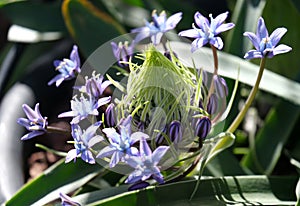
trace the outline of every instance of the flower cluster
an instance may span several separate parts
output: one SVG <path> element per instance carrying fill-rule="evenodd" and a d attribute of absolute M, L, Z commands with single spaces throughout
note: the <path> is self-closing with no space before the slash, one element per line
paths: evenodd
<path fill-rule="evenodd" d="M 195 68 L 189 68 L 181 63 L 174 50 L 167 46 L 166 42 L 161 42 L 164 34 L 175 28 L 182 18 L 183 13 L 179 12 L 167 18 L 166 12 L 161 12 L 158 16 L 155 10 L 152 14 L 152 22 L 145 21 L 145 26 L 131 30 L 137 34 L 132 42 L 117 43 L 111 42 L 112 52 L 117 61 L 117 65 L 121 67 L 129 67 L 128 81 L 122 95 L 118 97 L 111 97 L 107 91 L 109 86 L 117 86 L 115 81 L 105 80 L 105 76 L 94 72 L 91 77 L 85 77 L 85 85 L 73 87 L 77 93 L 71 101 L 71 111 L 67 111 L 58 115 L 59 118 L 72 117 L 70 124 L 74 148 L 67 153 L 65 163 L 75 161 L 79 157 L 84 161 L 91 164 L 106 162 L 109 168 L 115 168 L 119 165 L 125 166 L 131 170 L 124 182 L 135 185 L 131 188 L 140 188 L 149 185 L 149 179 L 153 179 L 159 184 L 164 183 L 169 174 L 178 169 L 176 175 L 170 175 L 174 178 L 192 170 L 198 163 L 200 158 L 195 158 L 197 155 L 202 158 L 207 154 L 203 153 L 205 145 L 212 136 L 211 131 L 220 120 L 226 108 L 226 99 L 229 93 L 225 79 L 218 74 L 218 66 L 216 58 L 214 74 L 210 74 L 203 69 Z M 223 49 L 223 42 L 219 34 L 234 27 L 234 23 L 224 23 L 228 16 L 228 12 L 223 13 L 214 18 L 210 14 L 210 21 L 199 12 L 194 15 L 195 24 L 192 25 L 192 29 L 181 31 L 178 35 L 194 39 L 191 45 L 191 53 L 209 43 L 215 58 L 217 50 Z M 269 37 L 263 18 L 259 18 L 256 34 L 249 32 L 243 34 L 252 41 L 255 49 L 246 53 L 245 59 L 272 57 L 278 54 L 287 52 L 292 49 L 285 45 L 277 45 L 280 39 L 287 32 L 286 28 L 278 28 Z M 31 132 L 25 135 L 21 139 L 26 140 L 45 133 L 49 130 L 47 118 L 42 116 L 39 109 L 38 103 L 33 111 L 28 105 L 22 105 L 27 118 L 18 118 L 18 123 Z M 56 83 L 57 88 L 63 81 L 73 79 L 81 72 L 79 55 L 77 46 L 74 46 L 69 58 L 54 62 L 55 67 L 60 73 L 51 80 L 48 85 Z M 143 63 L 130 64 L 136 44 L 149 36 L 153 44 L 145 49 L 142 56 Z M 64 205 L 79 205 L 64 194 L 60 194 Z M 162 43 L 164 48 L 164 53 L 158 50 L 155 46 Z M 182 160 L 189 160 L 185 165 Z M 55 128 L 51 128 L 52 133 Z"/>

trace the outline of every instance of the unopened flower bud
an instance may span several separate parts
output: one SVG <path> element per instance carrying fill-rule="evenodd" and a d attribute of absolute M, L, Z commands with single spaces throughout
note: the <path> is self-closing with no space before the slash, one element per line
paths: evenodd
<path fill-rule="evenodd" d="M 207 112 L 211 115 L 215 114 L 217 112 L 218 106 L 218 96 L 217 98 L 216 94 L 213 93 L 209 98 L 207 106 Z"/>
<path fill-rule="evenodd" d="M 228 94 L 228 89 L 225 79 L 217 75 L 214 75 L 213 78 L 214 83 L 215 87 L 216 95 L 217 93 L 218 98 L 225 98 Z"/>
<path fill-rule="evenodd" d="M 164 135 L 161 133 L 166 133 L 166 126 L 163 130 L 156 135 L 155 141 L 157 145 L 162 145 L 162 144 L 164 140 Z"/>
<path fill-rule="evenodd" d="M 209 133 L 211 129 L 211 122 L 209 118 L 207 117 L 203 117 L 199 119 L 196 124 L 195 131 L 195 135 L 199 137 L 202 141 L 206 138 Z"/>
<path fill-rule="evenodd" d="M 116 126 L 115 115 L 115 107 L 113 103 L 110 103 L 105 112 L 105 125 L 108 127 L 112 127 Z"/>
<path fill-rule="evenodd" d="M 177 143 L 181 142 L 183 134 L 181 124 L 179 121 L 175 120 L 176 121 L 172 121 L 169 126 L 168 135 L 170 139 L 172 142 Z"/>

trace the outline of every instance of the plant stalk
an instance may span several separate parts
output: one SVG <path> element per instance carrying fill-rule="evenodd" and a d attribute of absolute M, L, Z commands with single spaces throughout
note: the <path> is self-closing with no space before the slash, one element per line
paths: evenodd
<path fill-rule="evenodd" d="M 258 91 L 260 82 L 262 77 L 265 66 L 266 60 L 266 58 L 262 58 L 260 63 L 260 67 L 256 82 L 251 91 L 243 107 L 232 123 L 227 130 L 227 132 L 229 132 L 234 133 L 244 118 L 254 99 Z"/>

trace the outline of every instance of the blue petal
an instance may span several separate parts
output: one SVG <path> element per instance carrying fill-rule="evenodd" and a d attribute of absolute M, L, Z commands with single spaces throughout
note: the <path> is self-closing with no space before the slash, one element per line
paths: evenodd
<path fill-rule="evenodd" d="M 142 138 L 141 142 L 140 140 L 140 155 L 143 156 L 148 156 L 152 155 L 152 152 L 145 138 Z"/>
<path fill-rule="evenodd" d="M 273 47 L 275 47 L 278 43 L 282 37 L 287 31 L 287 29 L 285 28 L 276 28 L 278 29 L 274 30 L 270 36 L 270 40 Z"/>
<path fill-rule="evenodd" d="M 252 43 L 256 49 L 256 50 L 260 50 L 260 45 L 259 47 L 260 43 L 260 39 L 258 39 L 258 38 L 254 33 L 250 32 L 245 32 L 243 35 L 249 38 Z"/>
<path fill-rule="evenodd" d="M 273 49 L 273 54 L 275 55 L 279 54 L 286 53 L 292 50 L 292 48 L 286 45 L 282 44 L 279 45 Z"/>
<path fill-rule="evenodd" d="M 22 140 L 27 140 L 37 136 L 41 135 L 45 133 L 45 131 L 33 131 L 25 135 L 20 139 Z"/>
<path fill-rule="evenodd" d="M 81 159 L 90 164 L 95 164 L 95 160 L 91 151 L 87 150 L 85 150 L 81 155 Z"/>
<path fill-rule="evenodd" d="M 152 155 L 152 159 L 153 165 L 157 165 L 161 159 L 165 154 L 169 148 L 169 146 L 158 146 L 160 147 L 156 148 Z"/>
<path fill-rule="evenodd" d="M 196 30 L 198 29 L 187 29 L 189 30 L 185 30 L 178 33 L 180 34 L 177 35 L 182 36 L 183 36 L 191 38 L 197 38 L 201 37 L 198 31 Z"/>
<path fill-rule="evenodd" d="M 219 37 L 214 37 L 210 39 L 209 43 L 215 47 L 216 48 L 220 50 L 223 48 L 223 42 L 221 38 Z"/>
<path fill-rule="evenodd" d="M 261 16 L 258 21 L 257 32 L 256 30 L 256 35 L 258 38 L 260 42 L 263 38 L 264 38 L 268 37 L 268 33 L 267 29 L 265 25 L 264 19 Z"/>
<path fill-rule="evenodd" d="M 199 38 L 195 39 L 192 43 L 191 53 L 192 52 L 193 52 L 202 47 L 206 44 L 208 43 L 208 39 L 206 38 Z"/>
<path fill-rule="evenodd" d="M 209 25 L 209 20 L 205 17 L 199 12 L 196 12 L 194 16 L 195 23 L 196 23 L 198 27 L 204 30 L 208 29 L 210 24 Z"/>
<path fill-rule="evenodd" d="M 97 158 L 102 158 L 110 156 L 115 152 L 117 151 L 116 148 L 110 145 L 111 146 L 107 146 L 105 147 L 101 150 L 100 151 L 96 157 Z"/>
<path fill-rule="evenodd" d="M 120 143 L 121 141 L 120 136 L 116 131 L 114 128 L 106 128 L 102 130 L 106 135 L 106 136 L 114 142 L 116 143 Z"/>
<path fill-rule="evenodd" d="M 73 158 L 75 162 L 76 161 L 77 153 L 76 149 L 71 149 L 73 150 L 70 150 L 67 154 L 66 158 L 65 163 L 67 163 L 73 160 Z"/>
<path fill-rule="evenodd" d="M 262 54 L 261 53 L 261 52 L 255 50 L 251 50 L 247 52 L 244 57 L 246 59 L 261 58 L 263 58 Z"/>
<path fill-rule="evenodd" d="M 165 31 L 171 30 L 174 29 L 179 22 L 182 18 L 182 12 L 178 12 L 178 13 L 172 15 L 168 18 L 166 22 L 166 26 Z"/>

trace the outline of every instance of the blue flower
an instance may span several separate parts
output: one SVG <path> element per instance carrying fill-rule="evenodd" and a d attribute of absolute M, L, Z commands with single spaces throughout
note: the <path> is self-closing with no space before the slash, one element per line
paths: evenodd
<path fill-rule="evenodd" d="M 196 25 L 200 28 L 197 28 L 194 23 L 193 25 L 193 29 L 186 30 L 179 33 L 180 36 L 183 36 L 192 38 L 196 38 L 192 43 L 192 47 L 191 51 L 193 52 L 201 47 L 202 47 L 208 43 L 213 46 L 219 50 L 223 48 L 223 42 L 221 38 L 216 36 L 222 32 L 226 31 L 233 28 L 235 26 L 233 23 L 229 23 L 223 24 L 223 23 L 228 16 L 228 12 L 223 13 L 214 18 L 210 14 L 210 18 L 211 22 L 209 24 L 209 20 L 203 16 L 200 12 L 196 12 L 194 16 L 194 18 Z"/>
<path fill-rule="evenodd" d="M 88 99 L 83 96 L 80 97 L 80 99 L 79 101 L 75 95 L 73 98 L 73 100 L 71 100 L 71 107 L 72 111 L 65 112 L 61 114 L 58 116 L 59 118 L 64 117 L 73 117 L 71 124 L 77 124 L 82 120 L 86 118 L 90 115 L 92 115 L 97 116 L 99 113 L 97 109 L 101 106 L 106 104 L 110 102 L 111 98 L 112 97 L 105 97 L 101 98 L 96 101 L 95 101 L 90 95 Z"/>
<path fill-rule="evenodd" d="M 52 79 L 48 82 L 48 85 L 52 85 L 55 81 L 57 87 L 65 80 L 69 80 L 75 78 L 77 74 L 81 72 L 80 65 L 80 60 L 78 52 L 78 49 L 76 45 L 74 45 L 72 51 L 70 55 L 70 59 L 65 58 L 63 61 L 59 60 L 55 60 L 54 63 L 55 68 L 61 73 L 57 75 Z"/>
<path fill-rule="evenodd" d="M 131 41 L 133 42 L 129 45 L 127 41 L 123 42 L 125 43 L 119 42 L 117 45 L 115 42 L 111 42 L 112 50 L 114 55 L 118 62 L 119 66 L 126 66 L 123 62 L 129 62 L 129 58 L 134 54 L 134 51 L 135 41 Z"/>
<path fill-rule="evenodd" d="M 144 138 L 148 138 L 148 135 L 144 133 L 140 132 L 136 132 L 132 134 L 131 133 L 131 121 L 132 117 L 128 116 L 125 120 L 124 119 L 118 127 L 119 127 L 120 134 L 113 128 L 106 128 L 102 130 L 106 135 L 107 136 L 110 143 L 110 145 L 105 147 L 101 150 L 97 156 L 97 158 L 102 158 L 106 157 L 111 156 L 110 166 L 111 168 L 115 166 L 118 162 L 123 161 L 125 156 L 128 155 L 136 155 L 138 154 L 138 150 L 134 147 L 131 146 L 138 141 L 143 137 Z"/>
<path fill-rule="evenodd" d="M 155 9 L 152 13 L 152 22 L 145 21 L 146 26 L 134 29 L 130 32 L 134 33 L 136 32 L 138 33 L 135 39 L 136 42 L 138 42 L 145 38 L 150 37 L 151 37 L 151 40 L 154 45 L 158 45 L 160 42 L 161 38 L 163 34 L 175 28 L 177 24 L 178 24 L 182 17 L 182 12 L 179 12 L 173 15 L 168 18 L 167 19 L 166 14 L 163 10 L 158 16 Z"/>
<path fill-rule="evenodd" d="M 78 124 L 73 124 L 71 125 L 72 131 L 72 136 L 74 140 L 74 145 L 75 149 L 70 150 L 67 155 L 65 162 L 67 163 L 74 159 L 74 163 L 75 162 L 77 157 L 80 155 L 81 159 L 88 163 L 93 164 L 95 163 L 95 160 L 91 151 L 89 149 L 97 143 L 103 140 L 103 137 L 100 136 L 95 134 L 97 129 L 98 129 L 101 124 L 101 122 L 96 122 L 96 123 L 90 126 L 85 130 L 82 131 L 82 130 Z"/>
<path fill-rule="evenodd" d="M 169 146 L 160 146 L 153 151 L 153 154 L 148 144 L 147 143 L 145 138 L 142 138 L 142 140 L 140 140 L 140 147 L 139 156 L 130 156 L 126 159 L 126 163 L 130 165 L 131 167 L 135 169 L 128 177 L 125 182 L 125 183 L 129 183 L 129 184 L 147 180 L 151 177 L 157 181 L 159 183 L 164 183 L 163 176 L 160 171 L 160 167 L 158 165 L 161 159 L 167 151 L 169 148 Z"/>
<path fill-rule="evenodd" d="M 23 103 L 22 107 L 28 119 L 24 118 L 20 118 L 16 121 L 21 125 L 24 126 L 27 130 L 32 131 L 21 138 L 21 140 L 27 140 L 32 138 L 43 134 L 46 132 L 46 128 L 48 124 L 47 118 L 42 116 L 39 109 L 39 104 L 38 102 L 35 106 L 35 110 L 31 109 L 28 105 L 24 104 Z"/>
<path fill-rule="evenodd" d="M 250 39 L 256 50 L 251 50 L 246 53 L 244 57 L 244 58 L 249 59 L 258 58 L 262 58 L 266 57 L 271 58 L 275 55 L 288 52 L 292 50 L 292 48 L 286 45 L 281 44 L 277 46 L 276 46 L 282 37 L 287 31 L 287 29 L 285 28 L 278 28 L 272 32 L 272 33 L 269 37 L 268 31 L 265 24 L 264 20 L 261 16 L 258 21 L 258 24 L 256 34 L 255 34 L 251 32 L 245 32 L 244 35 Z"/>
<path fill-rule="evenodd" d="M 76 87 L 75 88 L 76 90 L 77 88 L 80 92 L 85 93 L 91 96 L 95 99 L 99 99 L 103 94 L 104 91 L 111 83 L 109 80 L 103 81 L 103 76 L 99 74 L 96 75 L 94 71 L 92 74 L 92 77 L 88 79 L 86 76 L 86 81 L 84 86 Z"/>
<path fill-rule="evenodd" d="M 59 195 L 61 199 L 61 205 L 64 206 L 82 206 L 77 202 L 72 199 L 72 198 L 65 194 L 60 192 Z"/>

